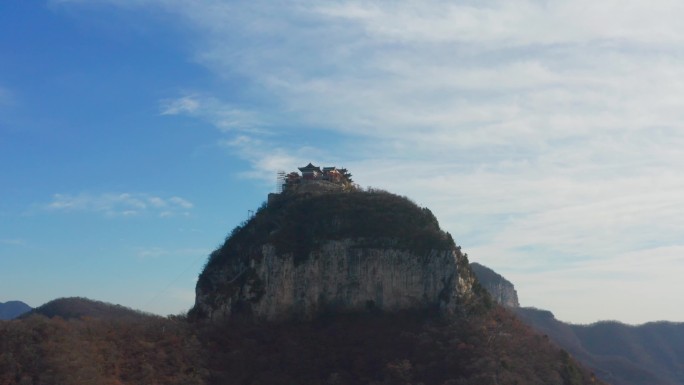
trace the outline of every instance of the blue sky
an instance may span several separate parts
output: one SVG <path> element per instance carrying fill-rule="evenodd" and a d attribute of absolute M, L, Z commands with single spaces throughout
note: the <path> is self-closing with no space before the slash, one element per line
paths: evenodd
<path fill-rule="evenodd" d="M 383 188 L 407 196 L 429 208 L 473 260 L 488 265 L 515 283 L 523 305 L 551 309 L 559 319 L 581 323 L 610 318 L 632 323 L 661 319 L 684 321 L 680 297 L 684 267 L 684 137 L 682 99 L 684 92 L 684 5 L 674 1 L 477 1 L 307 1 L 55 0 L 51 1 L 0 1 L 0 301 L 19 299 L 35 306 L 61 296 L 85 296 L 162 314 L 184 312 L 193 304 L 195 280 L 209 252 L 274 190 L 276 170 L 292 170 L 309 162 L 348 167 L 360 185 Z"/>

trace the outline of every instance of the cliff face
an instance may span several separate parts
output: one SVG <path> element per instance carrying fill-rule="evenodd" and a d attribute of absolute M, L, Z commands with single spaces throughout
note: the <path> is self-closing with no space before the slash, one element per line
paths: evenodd
<path fill-rule="evenodd" d="M 191 312 L 198 317 L 218 320 L 238 314 L 246 314 L 263 319 L 310 318 L 319 313 L 357 311 L 371 309 L 390 311 L 421 308 L 438 308 L 449 313 L 457 312 L 461 301 L 471 295 L 474 278 L 468 267 L 467 260 L 448 234 L 442 232 L 429 210 L 420 208 L 406 199 L 387 193 L 354 192 L 325 194 L 314 196 L 283 196 L 265 206 L 248 222 L 234 231 L 223 246 L 214 252 L 197 285 L 195 306 Z"/>
<path fill-rule="evenodd" d="M 476 275 L 479 282 L 489 293 L 496 302 L 503 306 L 511 308 L 515 308 L 519 307 L 517 292 L 513 284 L 502 276 L 485 266 L 475 263 L 471 263 L 470 266 L 474 274 Z"/>
<path fill-rule="evenodd" d="M 354 240 L 327 241 L 317 250 L 310 253 L 304 261 L 296 262 L 292 254 L 278 255 L 273 245 L 262 245 L 262 255 L 250 260 L 249 266 L 229 265 L 215 273 L 211 285 L 217 287 L 228 284 L 233 280 L 232 288 L 222 295 L 210 291 L 198 290 L 196 308 L 211 318 L 224 318 L 237 311 L 247 311 L 260 318 L 271 319 L 295 317 L 309 318 L 320 312 L 333 311 L 355 311 L 375 308 L 388 311 L 435 306 L 449 312 L 455 312 L 459 297 L 468 294 L 473 278 L 459 274 L 458 259 L 463 257 L 455 250 L 433 250 L 421 257 L 405 250 L 393 249 L 361 248 Z"/>

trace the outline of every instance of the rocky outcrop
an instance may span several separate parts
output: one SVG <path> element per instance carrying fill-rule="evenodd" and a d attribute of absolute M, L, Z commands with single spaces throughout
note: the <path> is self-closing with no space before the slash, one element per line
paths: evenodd
<path fill-rule="evenodd" d="M 268 319 L 291 318 L 310 318 L 319 313 L 331 311 L 340 312 L 374 309 L 389 311 L 432 307 L 436 307 L 450 313 L 456 312 L 459 301 L 469 293 L 474 279 L 471 275 L 461 273 L 458 267 L 459 260 L 464 258 L 457 250 L 433 250 L 426 255 L 418 256 L 407 250 L 362 248 L 354 240 L 328 241 L 318 250 L 311 253 L 305 261 L 296 262 L 292 255 L 278 255 L 273 245 L 264 245 L 260 256 L 250 259 L 249 266 L 229 265 L 214 274 L 212 287 L 218 287 L 229 284 L 230 288 L 222 294 L 210 291 L 198 290 L 196 309 L 214 319 L 226 318 L 235 312 L 246 311 L 259 318 Z"/>
<path fill-rule="evenodd" d="M 234 231 L 223 246 L 214 252 L 197 285 L 195 306 L 190 313 L 199 318 L 218 320 L 241 314 L 263 319 L 311 318 L 321 313 L 363 311 L 369 309 L 388 311 L 427 308 L 436 308 L 448 313 L 458 312 L 460 303 L 470 296 L 475 279 L 468 266 L 467 260 L 448 234 L 441 231 L 432 213 L 403 198 L 387 193 L 353 192 L 311 196 L 282 197 L 280 202 L 272 200 L 257 213 L 254 218 Z"/>
<path fill-rule="evenodd" d="M 496 302 L 503 306 L 511 308 L 515 308 L 519 307 L 519 303 L 517 293 L 513 284 L 502 276 L 485 266 L 474 262 L 469 265 L 476 276 L 479 282 L 487 291 Z"/>

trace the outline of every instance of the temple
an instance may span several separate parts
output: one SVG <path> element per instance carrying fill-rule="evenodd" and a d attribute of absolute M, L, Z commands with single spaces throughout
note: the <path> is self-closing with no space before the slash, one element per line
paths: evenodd
<path fill-rule="evenodd" d="M 310 163 L 306 166 L 298 168 L 302 174 L 301 177 L 305 180 L 315 180 L 320 178 L 323 174 L 323 173 L 320 167 L 316 166 L 315 166 L 311 163 Z"/>
<path fill-rule="evenodd" d="M 351 175 L 345 168 L 329 167 L 325 167 L 321 168 L 310 163 L 305 166 L 298 168 L 301 173 L 295 172 L 291 172 L 283 177 L 280 182 L 282 191 L 286 191 L 293 188 L 293 187 L 312 182 L 327 182 L 342 185 L 352 183 Z"/>

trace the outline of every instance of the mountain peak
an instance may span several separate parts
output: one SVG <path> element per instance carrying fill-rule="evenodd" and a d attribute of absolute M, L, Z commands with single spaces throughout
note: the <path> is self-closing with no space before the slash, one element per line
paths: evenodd
<path fill-rule="evenodd" d="M 21 301 L 9 301 L 4 303 L 0 302 L 0 320 L 8 320 L 16 318 L 29 311 L 33 308 Z"/>
<path fill-rule="evenodd" d="M 60 317 L 64 319 L 93 318 L 116 319 L 135 319 L 148 316 L 150 315 L 133 309 L 120 305 L 103 302 L 81 297 L 68 297 L 52 300 L 42 305 L 23 315 L 28 316 L 34 314 L 39 314 L 49 318 L 56 317 Z"/>
<path fill-rule="evenodd" d="M 196 303 L 192 313 L 198 316 L 218 319 L 237 314 L 250 314 L 260 318 L 273 319 L 295 317 L 309 318 L 320 312 L 374 309 L 392 311 L 434 306 L 448 312 L 455 311 L 459 300 L 470 295 L 474 278 L 467 266 L 467 260 L 448 233 L 441 230 L 435 216 L 426 208 L 421 208 L 407 198 L 379 190 L 341 190 L 327 194 L 282 194 L 263 205 L 249 221 L 233 230 L 223 246 L 213 252 L 198 282 Z"/>

